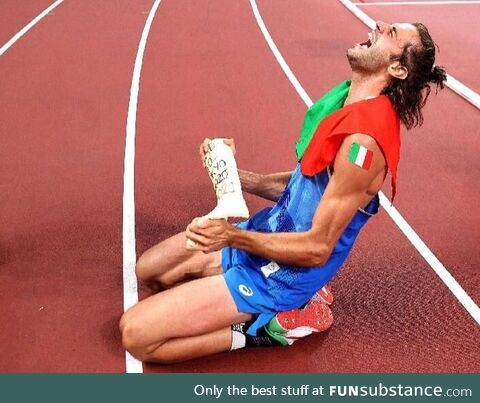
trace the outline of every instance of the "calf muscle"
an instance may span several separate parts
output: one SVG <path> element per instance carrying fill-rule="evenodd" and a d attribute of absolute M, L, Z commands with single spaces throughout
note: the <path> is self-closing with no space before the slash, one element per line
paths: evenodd
<path fill-rule="evenodd" d="M 185 349 L 194 352 L 194 348 L 190 348 L 190 344 L 198 346 L 198 340 L 194 337 L 220 331 L 235 323 L 243 322 L 251 319 L 251 314 L 239 313 L 222 275 L 218 275 L 192 281 L 152 296 L 142 301 L 127 311 L 121 319 L 120 327 L 124 347 L 136 357 L 145 360 L 154 360 L 157 354 L 158 361 L 162 361 L 161 357 L 168 353 L 169 359 L 173 362 L 176 358 L 171 346 L 164 344 L 172 340 L 184 338 L 183 345 Z M 178 359 L 194 358 L 182 352 Z M 222 342 L 220 351 L 224 350 L 226 341 Z M 189 343 L 188 338 L 192 338 Z"/>

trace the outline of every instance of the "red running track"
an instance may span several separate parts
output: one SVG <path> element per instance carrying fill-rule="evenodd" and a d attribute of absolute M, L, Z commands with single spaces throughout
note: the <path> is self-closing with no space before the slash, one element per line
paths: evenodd
<path fill-rule="evenodd" d="M 81 2 L 65 2 L 10 49 L 1 59 L 0 109 L 2 113 L 2 144 L 0 155 L 3 181 L 1 187 L 2 221 L 0 235 L 0 285 L 0 314 L 2 321 L 0 336 L 0 372 L 58 371 L 90 372 L 123 371 L 124 358 L 118 335 L 117 323 L 122 310 L 122 252 L 121 247 L 123 159 L 126 115 L 133 62 L 150 1 L 123 2 L 114 8 L 103 1 L 85 0 Z M 12 10 L 2 9 L 2 15 Z"/>
<path fill-rule="evenodd" d="M 1 58 L 0 75 L 10 78 L 1 83 L 2 133 L 9 133 L 1 152 L 2 172 L 13 179 L 2 186 L 1 273 L 0 314 L 10 326 L 0 331 L 0 371 L 124 371 L 124 359 L 115 324 L 122 310 L 121 265 L 121 191 L 126 110 L 136 48 L 151 1 L 131 1 L 113 10 L 104 2 L 89 1 L 61 5 L 47 24 L 42 22 Z M 137 124 L 136 184 L 137 254 L 156 242 L 184 229 L 192 217 L 208 212 L 214 203 L 214 193 L 197 156 L 198 143 L 206 136 L 235 136 L 239 167 L 266 172 L 289 169 L 295 164 L 293 146 L 306 108 L 276 62 L 262 36 L 247 2 L 201 1 L 195 2 L 162 0 L 148 41 L 142 75 Z M 161 372 L 324 372 L 460 371 L 479 372 L 480 353 L 475 346 L 480 335 L 478 326 L 383 212 L 367 226 L 347 263 L 333 283 L 337 300 L 334 306 L 335 323 L 331 331 L 300 341 L 290 348 L 243 350 L 167 367 L 145 366 L 146 371 Z M 478 111 L 447 89 L 426 108 L 426 125 L 412 133 L 405 133 L 397 207 L 475 300 L 479 301 L 478 278 L 474 271 L 480 260 L 473 241 L 480 236 L 475 214 L 478 143 L 472 135 L 480 122 Z M 277 45 L 309 95 L 315 99 L 335 83 L 349 76 L 344 50 L 365 37 L 367 28 L 337 2 L 283 1 L 259 3 L 260 10 Z M 248 198 L 253 211 L 266 203 Z"/>
<path fill-rule="evenodd" d="M 2 0 L 0 7 L 0 47 L 12 37 L 24 26 L 26 25 L 44 10 L 54 3 L 50 0 L 23 1 L 20 6 L 18 0 Z M 54 14 L 55 10 L 51 13 Z"/>

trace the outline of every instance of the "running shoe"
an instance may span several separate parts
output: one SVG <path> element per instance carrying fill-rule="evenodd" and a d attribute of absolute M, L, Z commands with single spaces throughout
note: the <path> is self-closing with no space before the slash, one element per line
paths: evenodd
<path fill-rule="evenodd" d="M 313 299 L 318 299 L 328 305 L 332 304 L 334 300 L 333 294 L 331 288 L 331 286 L 327 285 L 326 285 L 318 291 L 316 293 L 312 298 Z"/>
<path fill-rule="evenodd" d="M 333 315 L 329 306 L 323 301 L 323 297 L 314 296 L 310 301 L 303 309 L 292 310 L 278 313 L 269 323 L 265 328 L 269 335 L 283 345 L 291 345 L 297 340 L 313 333 L 325 331 L 330 328 L 333 322 Z"/>

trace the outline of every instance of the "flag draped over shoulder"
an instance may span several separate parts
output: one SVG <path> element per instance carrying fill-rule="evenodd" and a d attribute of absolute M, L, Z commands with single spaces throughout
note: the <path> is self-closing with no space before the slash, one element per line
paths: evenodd
<path fill-rule="evenodd" d="M 349 80 L 341 83 L 329 91 L 321 98 L 310 107 L 305 116 L 300 135 L 296 143 L 296 151 L 297 161 L 301 160 L 305 151 L 321 121 L 327 116 L 341 108 L 343 106 L 348 94 L 351 82 Z"/>
<path fill-rule="evenodd" d="M 333 163 L 338 150 L 346 136 L 355 133 L 362 133 L 373 137 L 383 152 L 387 165 L 392 177 L 392 203 L 396 192 L 397 167 L 400 155 L 400 121 L 391 101 L 384 95 L 350 104 L 342 108 L 348 93 L 350 82 L 346 81 L 337 86 L 326 94 L 309 109 L 305 118 L 300 137 L 296 144 L 297 157 L 301 164 L 302 173 L 307 176 L 312 176 L 323 170 Z"/>

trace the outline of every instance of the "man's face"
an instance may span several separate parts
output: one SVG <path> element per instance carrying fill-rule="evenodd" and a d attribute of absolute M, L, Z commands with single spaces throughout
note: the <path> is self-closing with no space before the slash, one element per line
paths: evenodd
<path fill-rule="evenodd" d="M 383 71 L 392 63 L 392 59 L 402 54 L 404 48 L 408 43 L 415 44 L 419 44 L 420 40 L 418 32 L 414 25 L 407 23 L 400 23 L 388 24 L 378 20 L 375 30 L 369 32 L 365 41 L 354 46 L 347 51 L 347 57 L 351 66 L 353 71 L 372 73 Z"/>

